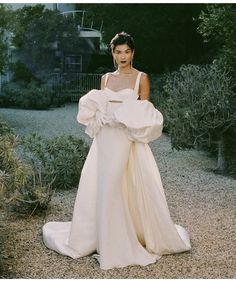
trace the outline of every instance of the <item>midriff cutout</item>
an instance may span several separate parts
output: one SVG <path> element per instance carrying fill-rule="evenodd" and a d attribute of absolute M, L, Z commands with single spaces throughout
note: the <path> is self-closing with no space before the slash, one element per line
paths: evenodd
<path fill-rule="evenodd" d="M 109 100 L 109 102 L 122 103 L 124 101 L 114 100 Z"/>
<path fill-rule="evenodd" d="M 119 90 L 115 91 L 107 87 L 104 88 L 107 89 L 111 91 L 112 92 L 117 93 L 121 92 L 125 90 L 130 90 L 134 92 L 134 89 L 130 88 L 126 88 Z"/>

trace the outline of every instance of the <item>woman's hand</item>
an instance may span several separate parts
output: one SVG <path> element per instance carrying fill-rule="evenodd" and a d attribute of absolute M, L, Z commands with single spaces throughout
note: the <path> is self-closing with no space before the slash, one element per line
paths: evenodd
<path fill-rule="evenodd" d="M 97 111 L 96 114 L 95 118 L 97 123 L 100 127 L 103 127 L 109 120 L 109 119 L 106 113 L 102 113 L 101 111 Z"/>

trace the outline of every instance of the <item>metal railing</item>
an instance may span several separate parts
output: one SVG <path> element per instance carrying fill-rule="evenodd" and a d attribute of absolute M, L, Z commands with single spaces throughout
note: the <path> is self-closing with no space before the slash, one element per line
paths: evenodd
<path fill-rule="evenodd" d="M 81 28 L 87 28 L 91 30 L 96 30 L 102 32 L 103 24 L 103 20 L 102 20 L 99 28 L 95 28 L 94 25 L 94 20 L 95 18 L 94 13 L 84 10 L 73 10 L 69 11 L 65 11 L 60 13 L 60 15 L 67 16 L 72 16 L 74 20 L 77 20 L 77 22 Z M 88 23 L 88 21 L 86 25 L 87 26 L 84 26 L 85 19 L 86 15 L 90 18 L 91 21 L 89 26 Z M 90 29 L 89 27 L 90 26 Z"/>
<path fill-rule="evenodd" d="M 51 87 L 58 90 L 62 95 L 65 95 L 70 97 L 71 101 L 78 101 L 81 96 L 92 89 L 100 89 L 100 83 L 102 74 L 92 73 L 53 73 L 50 78 L 49 81 Z"/>

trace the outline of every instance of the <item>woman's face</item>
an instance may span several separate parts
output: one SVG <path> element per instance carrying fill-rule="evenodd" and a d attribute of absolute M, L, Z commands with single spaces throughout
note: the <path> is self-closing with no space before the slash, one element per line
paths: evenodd
<path fill-rule="evenodd" d="M 131 62 L 133 58 L 134 52 L 134 51 L 132 52 L 131 48 L 126 44 L 122 44 L 124 45 L 117 45 L 113 51 L 112 54 L 115 61 L 118 66 L 123 68 L 131 65 Z"/>

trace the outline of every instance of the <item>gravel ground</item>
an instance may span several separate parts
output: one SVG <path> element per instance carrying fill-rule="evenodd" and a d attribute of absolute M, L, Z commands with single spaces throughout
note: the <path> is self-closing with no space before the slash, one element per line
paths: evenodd
<path fill-rule="evenodd" d="M 171 215 L 174 222 L 186 227 L 191 237 L 192 249 L 188 252 L 164 256 L 154 264 L 149 265 L 145 267 L 137 266 L 107 270 L 101 270 L 96 259 L 90 256 L 85 257 L 75 260 L 58 254 L 48 249 L 43 245 L 41 228 L 44 223 L 51 220 L 62 221 L 71 220 L 74 202 L 77 189 L 55 193 L 47 213 L 44 217 L 29 217 L 28 219 L 18 218 L 5 214 L 1 214 L 0 234 L 5 234 L 5 272 L 2 277 L 9 278 L 169 278 L 236 278 L 236 267 L 235 258 L 236 254 L 235 215 L 236 180 L 212 173 L 216 163 L 214 159 L 209 158 L 206 153 L 194 150 L 182 151 L 172 151 L 169 137 L 164 133 L 159 139 L 149 144 L 155 156 L 161 175 Z M 77 104 L 68 104 L 64 107 L 47 111 L 41 111 L 10 109 L 0 109 L 0 115 L 11 124 L 19 135 L 23 135 L 37 132 L 48 137 L 64 134 L 71 134 L 83 137 L 90 145 L 91 141 L 84 133 L 84 127 L 76 122 Z"/>
<path fill-rule="evenodd" d="M 59 108 L 53 108 L 49 110 L 28 110 L 18 109 L 4 108 L 0 108 L 0 117 L 2 116 L 15 130 L 17 134 L 22 135 L 28 135 L 32 133 L 37 133 L 43 136 L 50 138 L 66 134 L 76 135 L 81 137 L 85 139 L 88 143 L 91 143 L 90 139 L 84 132 L 83 125 L 79 124 L 76 120 L 76 118 L 78 107 L 77 103 L 69 103 L 64 106 Z"/>

